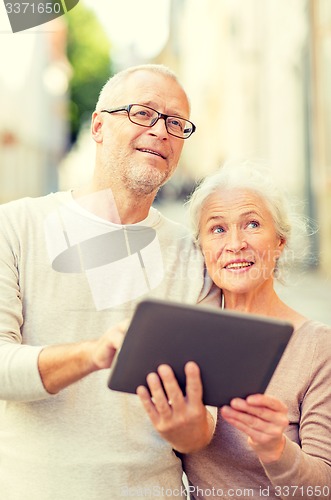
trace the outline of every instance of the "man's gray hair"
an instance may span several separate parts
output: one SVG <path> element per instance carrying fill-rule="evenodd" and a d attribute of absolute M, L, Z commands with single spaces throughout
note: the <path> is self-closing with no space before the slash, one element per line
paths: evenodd
<path fill-rule="evenodd" d="M 108 108 L 117 97 L 122 83 L 132 75 L 133 73 L 143 71 L 148 71 L 155 74 L 159 74 L 165 77 L 173 79 L 179 86 L 183 88 L 176 75 L 171 69 L 164 65 L 158 64 L 144 64 L 140 65 L 129 67 L 117 73 L 109 78 L 101 90 L 96 105 L 95 111 L 99 111 L 104 108 Z M 119 103 L 122 104 L 130 104 L 128 103 Z"/>

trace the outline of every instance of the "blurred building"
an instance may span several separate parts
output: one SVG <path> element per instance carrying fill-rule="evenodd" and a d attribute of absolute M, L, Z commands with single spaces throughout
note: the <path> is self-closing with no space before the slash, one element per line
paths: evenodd
<path fill-rule="evenodd" d="M 267 160 L 292 197 L 305 201 L 304 213 L 318 222 L 320 228 L 313 242 L 313 253 L 320 258 L 320 265 L 329 275 L 331 266 L 331 36 L 331 4 L 328 0 L 206 0 L 172 0 L 169 41 L 157 60 L 176 70 L 192 101 L 192 120 L 197 124 L 197 131 L 190 140 L 189 147 L 185 148 L 182 164 L 184 176 L 196 180 L 213 171 L 226 159 L 246 158 Z"/>
<path fill-rule="evenodd" d="M 316 199 L 316 210 L 320 227 L 320 255 L 321 269 L 330 276 L 331 260 L 331 4 L 329 0 L 310 0 L 309 6 L 311 34 L 312 70 L 311 81 L 312 93 L 311 114 L 311 150 L 311 171 L 312 190 Z"/>
<path fill-rule="evenodd" d="M 170 15 L 163 11 L 161 20 L 149 21 L 149 25 L 157 29 L 169 19 L 169 37 L 162 36 L 163 49 L 155 41 L 156 34 L 148 32 L 148 45 L 162 52 L 152 55 L 154 61 L 166 64 L 176 71 L 188 92 L 192 103 L 192 120 L 197 124 L 197 131 L 184 147 L 181 167 L 165 188 L 166 195 L 174 198 L 187 194 L 196 180 L 215 170 L 224 160 L 240 158 L 262 159 L 268 162 L 292 197 L 304 201 L 303 212 L 319 223 L 319 230 L 314 237 L 312 250 L 319 259 L 321 269 L 330 276 L 331 260 L 331 0 L 174 0 L 170 0 Z M 66 28 L 60 23 L 50 31 L 49 22 L 44 33 L 0 34 L 2 62 L 0 74 L 0 202 L 28 195 L 37 196 L 56 188 L 58 165 L 66 147 L 67 133 L 67 91 L 70 69 L 66 57 Z M 87 148 L 93 154 L 94 150 L 84 135 L 62 168 L 62 187 L 74 182 L 78 172 L 82 176 L 80 158 L 86 156 Z M 119 66 L 147 62 L 138 51 L 139 45 L 130 39 L 129 57 L 121 54 Z M 141 14 L 146 18 L 148 9 L 141 3 Z M 114 5 L 110 11 L 115 16 Z"/>
<path fill-rule="evenodd" d="M 3 32 L 0 35 L 1 56 L 0 77 L 0 203 L 26 196 L 39 196 L 57 188 L 57 165 L 66 150 L 67 142 L 67 98 L 68 80 L 71 69 L 66 57 L 66 27 L 63 18 L 58 18 L 35 30 L 15 34 Z"/>

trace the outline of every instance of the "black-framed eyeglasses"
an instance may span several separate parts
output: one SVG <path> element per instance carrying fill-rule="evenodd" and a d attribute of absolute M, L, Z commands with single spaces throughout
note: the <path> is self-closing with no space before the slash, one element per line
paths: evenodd
<path fill-rule="evenodd" d="M 163 114 L 148 106 L 137 104 L 130 104 L 111 109 L 104 109 L 100 112 L 106 112 L 110 114 L 122 111 L 126 111 L 129 119 L 132 123 L 145 127 L 153 127 L 161 117 L 165 122 L 166 129 L 169 134 L 182 139 L 187 139 L 193 134 L 197 127 L 192 122 L 181 117 Z"/>

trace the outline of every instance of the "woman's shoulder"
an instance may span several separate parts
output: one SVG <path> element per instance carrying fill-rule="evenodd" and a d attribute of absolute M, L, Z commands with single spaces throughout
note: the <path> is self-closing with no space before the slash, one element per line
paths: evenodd
<path fill-rule="evenodd" d="M 319 359 L 320 361 L 324 360 L 331 364 L 331 326 L 316 320 L 309 319 L 305 322 L 294 332 L 293 339 L 293 348 L 302 349 L 316 361 Z"/>
<path fill-rule="evenodd" d="M 309 337 L 323 338 L 331 340 L 331 326 L 316 320 L 311 319 L 307 319 L 307 320 L 303 322 L 300 327 L 296 329 L 296 333 L 302 335 Z"/>

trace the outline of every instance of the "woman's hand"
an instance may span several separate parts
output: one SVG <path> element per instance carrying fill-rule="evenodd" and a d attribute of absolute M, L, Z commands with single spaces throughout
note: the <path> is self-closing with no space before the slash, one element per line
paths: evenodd
<path fill-rule="evenodd" d="M 286 405 L 279 400 L 271 396 L 259 394 L 247 396 L 246 400 L 238 398 L 233 399 L 229 406 L 222 407 L 221 412 L 222 417 L 230 424 L 242 431 L 248 436 L 248 442 L 261 461 L 267 463 L 275 461 L 279 459 L 283 451 L 285 444 L 285 440 L 284 431 L 289 424 Z"/>
<path fill-rule="evenodd" d="M 137 393 L 153 425 L 163 438 L 170 442 L 177 451 L 184 453 L 195 451 L 207 445 L 211 440 L 215 426 L 213 418 L 202 402 L 202 386 L 199 367 L 195 362 L 189 362 L 185 365 L 186 383 L 186 395 L 185 398 L 178 384 L 172 369 L 167 365 L 161 365 L 156 373 L 150 373 L 147 378 L 147 383 L 151 393 L 143 386 L 137 387 Z"/>

